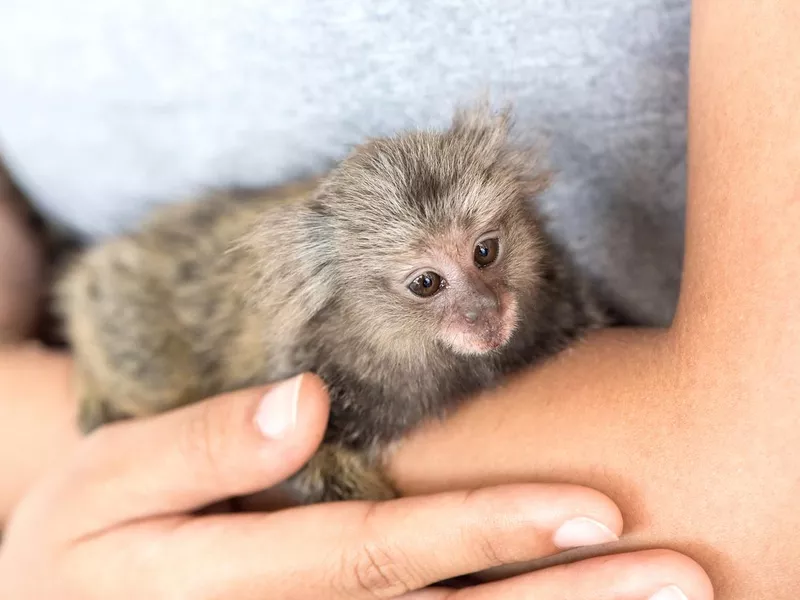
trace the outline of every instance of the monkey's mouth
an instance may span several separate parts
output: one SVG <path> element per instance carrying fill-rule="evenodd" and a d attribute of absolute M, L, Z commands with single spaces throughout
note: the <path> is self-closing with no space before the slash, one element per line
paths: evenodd
<path fill-rule="evenodd" d="M 512 298 L 502 298 L 500 309 L 496 312 L 484 315 L 474 323 L 453 323 L 446 331 L 446 343 L 457 353 L 465 355 L 478 355 L 496 351 L 508 344 L 516 329 L 518 321 L 518 312 L 516 300 Z"/>

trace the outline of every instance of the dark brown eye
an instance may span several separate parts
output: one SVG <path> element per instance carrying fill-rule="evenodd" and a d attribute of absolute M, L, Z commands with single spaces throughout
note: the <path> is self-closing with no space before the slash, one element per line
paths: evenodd
<path fill-rule="evenodd" d="M 479 267 L 484 267 L 493 263 L 497 258 L 499 251 L 499 242 L 497 238 L 484 240 L 477 244 L 474 251 L 474 262 Z"/>
<path fill-rule="evenodd" d="M 430 297 L 437 293 L 441 287 L 442 281 L 441 277 L 437 274 L 433 272 L 425 272 L 414 279 L 408 286 L 409 290 L 416 295 L 422 297 Z"/>

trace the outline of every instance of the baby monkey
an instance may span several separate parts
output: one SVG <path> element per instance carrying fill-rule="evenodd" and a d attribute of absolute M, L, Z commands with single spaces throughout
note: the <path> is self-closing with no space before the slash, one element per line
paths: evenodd
<path fill-rule="evenodd" d="M 80 425 L 85 433 L 114 420 L 151 415 L 231 390 L 277 381 L 305 371 L 316 372 L 327 384 L 332 404 L 324 443 L 308 464 L 287 483 L 302 502 L 393 498 L 396 494 L 381 465 L 391 444 L 426 419 L 442 417 L 472 394 L 499 384 L 508 374 L 562 349 L 587 329 L 604 324 L 604 314 L 563 251 L 548 234 L 532 200 L 547 187 L 548 176 L 533 153 L 510 142 L 510 111 L 494 112 L 484 106 L 457 112 L 451 125 L 444 131 L 416 131 L 364 142 L 322 180 L 259 193 L 225 193 L 157 211 L 140 229 L 89 249 L 69 270 L 60 285 L 61 306 L 76 361 L 81 398 Z"/>

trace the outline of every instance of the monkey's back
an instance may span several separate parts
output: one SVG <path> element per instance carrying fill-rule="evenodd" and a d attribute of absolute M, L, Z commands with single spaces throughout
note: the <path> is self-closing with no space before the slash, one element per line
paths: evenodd
<path fill-rule="evenodd" d="M 261 193 L 243 193 L 218 195 L 155 211 L 152 218 L 135 231 L 92 248 L 74 262 L 59 285 L 59 298 L 67 335 L 76 360 L 81 409 L 80 424 L 87 431 L 114 419 L 158 413 L 214 394 L 286 376 L 291 366 L 284 364 L 286 335 L 270 335 L 270 323 L 247 302 L 246 295 L 252 283 L 252 267 L 237 243 L 267 210 L 280 210 L 280 203 L 299 200 L 312 190 L 313 181 Z"/>

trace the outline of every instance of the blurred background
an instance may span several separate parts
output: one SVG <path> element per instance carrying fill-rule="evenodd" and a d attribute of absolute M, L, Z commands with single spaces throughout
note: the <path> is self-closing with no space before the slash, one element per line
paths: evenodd
<path fill-rule="evenodd" d="M 558 178 L 542 201 L 557 235 L 567 243 L 630 323 L 665 324 L 672 318 L 682 260 L 689 0 L 429 0 L 425 2 L 352 0 L 271 1 L 115 0 L 4 0 L 0 5 L 0 157 L 35 214 L 56 230 L 87 242 L 134 226 L 150 206 L 177 201 L 210 188 L 233 186 L 271 186 L 325 170 L 366 136 L 383 135 L 406 127 L 446 125 L 455 105 L 468 102 L 488 91 L 497 103 L 511 101 L 515 107 L 515 131 L 522 139 L 543 141 Z M 11 244 L 0 245 L 4 257 L 24 271 Z M 57 243 L 49 253 L 59 255 Z"/>

